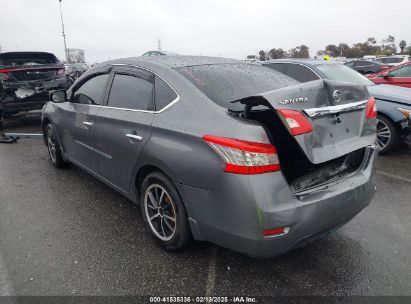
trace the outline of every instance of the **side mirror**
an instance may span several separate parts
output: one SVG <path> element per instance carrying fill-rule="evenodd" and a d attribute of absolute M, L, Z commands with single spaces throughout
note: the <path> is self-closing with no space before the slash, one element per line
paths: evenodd
<path fill-rule="evenodd" d="M 380 75 L 385 79 L 390 77 L 390 73 L 389 72 L 385 72 Z"/>
<path fill-rule="evenodd" d="M 66 91 L 64 90 L 57 90 L 59 91 L 55 91 L 51 93 L 50 94 L 50 100 L 55 103 L 62 103 L 66 101 L 67 99 Z"/>

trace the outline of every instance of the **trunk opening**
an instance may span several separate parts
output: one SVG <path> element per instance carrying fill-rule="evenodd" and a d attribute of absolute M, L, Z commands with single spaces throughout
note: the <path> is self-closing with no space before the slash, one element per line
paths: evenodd
<path fill-rule="evenodd" d="M 366 148 L 361 148 L 331 160 L 316 164 L 312 163 L 308 158 L 295 139 L 290 133 L 278 115 L 277 111 L 270 107 L 266 109 L 261 109 L 261 103 L 256 101 L 255 105 L 260 104 L 259 110 L 252 110 L 253 106 L 246 106 L 244 110 L 239 116 L 246 119 L 260 122 L 265 129 L 268 136 L 271 142 L 277 149 L 282 172 L 287 182 L 294 193 L 309 189 L 317 186 L 338 180 L 356 171 L 360 166 L 364 158 Z"/>

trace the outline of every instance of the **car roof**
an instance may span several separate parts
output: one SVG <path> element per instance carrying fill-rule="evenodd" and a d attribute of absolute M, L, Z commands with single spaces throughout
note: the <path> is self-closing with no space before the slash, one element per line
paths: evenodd
<path fill-rule="evenodd" d="M 333 65 L 333 64 L 337 65 L 341 64 L 340 62 L 324 60 L 312 59 L 295 59 L 291 58 L 293 59 L 277 59 L 261 62 L 262 64 L 277 63 L 296 63 L 300 64 L 314 67 L 318 65 L 328 64 Z"/>
<path fill-rule="evenodd" d="M 175 69 L 177 68 L 193 66 L 209 65 L 224 64 L 257 64 L 244 61 L 234 59 L 230 59 L 217 57 L 195 56 L 142 56 L 138 57 L 124 58 L 103 62 L 97 66 L 102 66 L 110 64 L 118 64 L 133 65 L 140 66 L 146 68 L 159 67 Z"/>
<path fill-rule="evenodd" d="M 43 55 L 57 57 L 53 54 L 48 52 L 40 52 L 24 51 L 22 52 L 6 52 L 0 53 L 0 58 L 12 58 L 17 55 Z"/>

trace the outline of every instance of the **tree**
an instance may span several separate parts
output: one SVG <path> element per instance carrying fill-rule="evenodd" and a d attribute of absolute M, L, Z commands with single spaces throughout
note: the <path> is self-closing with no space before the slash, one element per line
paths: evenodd
<path fill-rule="evenodd" d="M 375 45 L 377 42 L 375 38 L 373 37 L 371 37 L 367 39 L 366 43 L 369 45 Z"/>
<path fill-rule="evenodd" d="M 284 56 L 286 52 L 281 48 L 275 49 L 277 48 L 272 48 L 274 49 L 271 49 L 268 53 L 269 58 L 272 59 L 279 59 L 284 58 Z"/>
<path fill-rule="evenodd" d="M 261 50 L 259 52 L 259 60 L 261 61 L 265 61 L 266 59 L 266 55 L 265 51 Z"/>
<path fill-rule="evenodd" d="M 329 56 L 334 57 L 338 57 L 339 53 L 338 52 L 338 47 L 335 45 L 327 45 L 325 49 L 325 51 Z"/>
<path fill-rule="evenodd" d="M 406 41 L 405 40 L 401 40 L 399 44 L 400 50 L 401 48 L 401 53 L 403 53 L 405 49 L 405 48 L 407 45 Z"/>
<path fill-rule="evenodd" d="M 337 48 L 338 54 L 340 56 L 344 56 L 344 51 L 349 48 L 348 44 L 344 43 L 340 43 Z"/>
<path fill-rule="evenodd" d="M 305 45 L 301 45 L 294 48 L 289 51 L 292 58 L 310 58 L 309 52 L 309 48 Z"/>
<path fill-rule="evenodd" d="M 382 52 L 386 55 L 391 55 L 397 52 L 396 51 L 395 37 L 391 35 L 388 35 L 388 37 L 382 40 Z"/>

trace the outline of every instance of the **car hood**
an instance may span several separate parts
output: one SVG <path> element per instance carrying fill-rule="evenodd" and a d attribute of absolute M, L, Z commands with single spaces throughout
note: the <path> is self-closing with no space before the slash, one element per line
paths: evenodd
<path fill-rule="evenodd" d="M 386 85 L 383 84 L 379 85 L 374 85 L 368 86 L 368 89 L 369 93 L 377 99 L 381 99 L 411 105 L 411 89 L 403 87 L 391 85 Z"/>

